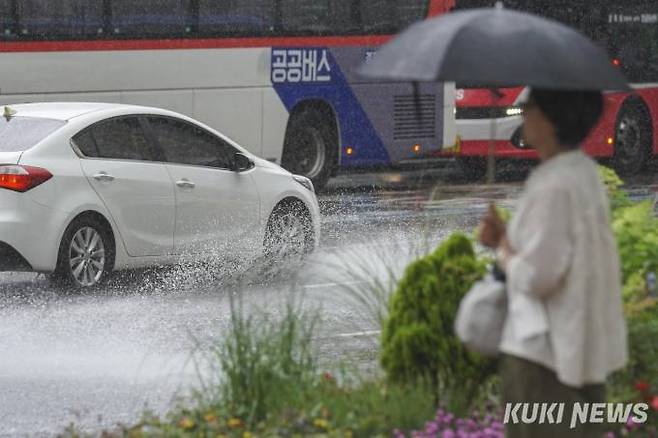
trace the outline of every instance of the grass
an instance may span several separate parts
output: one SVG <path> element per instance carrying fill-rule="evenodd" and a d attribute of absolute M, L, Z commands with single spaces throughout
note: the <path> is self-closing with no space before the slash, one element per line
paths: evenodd
<path fill-rule="evenodd" d="M 163 418 L 146 413 L 138 424 L 103 433 L 105 437 L 136 437 L 146 436 L 169 437 L 257 437 L 318 436 L 363 437 L 390 436 L 393 429 L 408 430 L 417 429 L 433 417 L 436 410 L 430 389 L 422 385 L 410 386 L 388 384 L 380 380 L 363 380 L 347 366 L 340 366 L 334 375 L 325 371 L 317 363 L 314 342 L 319 313 L 304 306 L 300 297 L 294 294 L 282 306 L 279 318 L 272 317 L 273 312 L 247 312 L 239 295 L 231 298 L 231 322 L 225 337 L 204 356 L 199 366 L 211 370 L 187 406 L 180 406 Z M 65 431 L 64 436 L 76 437 L 84 435 L 72 427 Z"/>

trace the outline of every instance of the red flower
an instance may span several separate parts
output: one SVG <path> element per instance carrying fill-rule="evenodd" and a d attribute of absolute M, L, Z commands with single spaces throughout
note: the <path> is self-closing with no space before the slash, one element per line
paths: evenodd
<path fill-rule="evenodd" d="M 634 386 L 636 390 L 642 393 L 644 393 L 649 390 L 649 388 L 650 386 L 648 382 L 644 381 L 638 381 Z"/>
<path fill-rule="evenodd" d="M 652 399 L 650 404 L 653 409 L 657 411 L 658 411 L 658 396 L 654 396 Z"/>
<path fill-rule="evenodd" d="M 325 372 L 323 375 L 323 380 L 327 382 L 333 382 L 334 380 L 334 378 L 330 372 Z"/>

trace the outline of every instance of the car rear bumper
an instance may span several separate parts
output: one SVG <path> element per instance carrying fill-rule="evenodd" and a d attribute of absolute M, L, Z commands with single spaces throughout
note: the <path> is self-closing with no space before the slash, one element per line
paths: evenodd
<path fill-rule="evenodd" d="M 61 211 L 45 206 L 35 201 L 30 193 L 19 193 L 0 189 L 0 271 L 26 271 L 51 272 L 55 269 L 62 229 L 62 225 L 66 220 L 66 214 Z"/>
<path fill-rule="evenodd" d="M 4 242 L 0 242 L 0 271 L 31 271 L 34 269 L 27 260 L 14 248 L 10 245 Z"/>

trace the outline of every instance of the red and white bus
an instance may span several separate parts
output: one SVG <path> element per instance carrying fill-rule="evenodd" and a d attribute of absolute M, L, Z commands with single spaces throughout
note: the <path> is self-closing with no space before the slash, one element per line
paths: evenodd
<path fill-rule="evenodd" d="M 412 22 L 447 12 L 453 1 L 439 0 L 321 0 L 315 1 L 275 0 L 0 0 L 0 104 L 35 101 L 95 101 L 128 103 L 162 107 L 194 117 L 226 133 L 258 155 L 282 164 L 294 172 L 309 176 L 319 188 L 338 168 L 397 164 L 420 159 L 455 143 L 454 84 L 422 84 L 416 93 L 411 83 L 390 83 L 365 80 L 354 75 L 355 68 L 370 57 L 379 46 Z"/>
<path fill-rule="evenodd" d="M 608 50 L 611 61 L 624 72 L 634 88 L 634 93 L 605 93 L 605 112 L 601 121 L 582 146 L 593 157 L 609 161 L 620 174 L 627 175 L 641 172 L 650 158 L 658 153 L 658 2 L 638 0 L 510 0 L 504 2 L 506 7 L 541 14 L 573 26 L 592 38 Z M 519 134 L 521 111 L 518 105 L 528 90 L 523 88 L 500 89 L 500 95 L 494 98 L 490 90 L 474 88 L 466 89 L 457 84 L 456 99 L 456 112 L 458 132 L 462 140 L 457 155 L 464 170 L 474 177 L 481 177 L 486 169 L 486 158 L 491 137 L 491 123 L 495 122 L 495 157 L 499 159 L 536 159 L 536 152 L 523 147 Z M 455 0 L 455 9 L 493 6 L 493 0 Z"/>

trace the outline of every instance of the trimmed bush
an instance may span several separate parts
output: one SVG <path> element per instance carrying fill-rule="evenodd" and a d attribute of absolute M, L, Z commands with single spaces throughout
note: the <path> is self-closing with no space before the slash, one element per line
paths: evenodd
<path fill-rule="evenodd" d="M 599 165 L 599 171 L 602 181 L 607 186 L 612 213 L 612 226 L 617 242 L 620 257 L 623 280 L 623 294 L 626 312 L 629 317 L 637 315 L 652 308 L 655 304 L 656 300 L 648 294 L 646 279 L 650 272 L 658 273 L 658 218 L 654 215 L 652 201 L 638 202 L 633 202 L 622 188 L 624 183 L 613 170 Z"/>
<path fill-rule="evenodd" d="M 461 234 L 453 234 L 433 253 L 417 260 L 408 266 L 389 303 L 389 316 L 383 327 L 381 363 L 390 381 L 411 384 L 421 382 L 431 384 L 436 392 L 436 401 L 440 397 L 443 403 L 447 403 L 456 409 L 465 409 L 473 400 L 480 386 L 495 371 L 491 361 L 466 350 L 454 333 L 454 321 L 460 301 L 473 284 L 485 274 L 485 264 L 477 259 L 471 240 Z"/>

